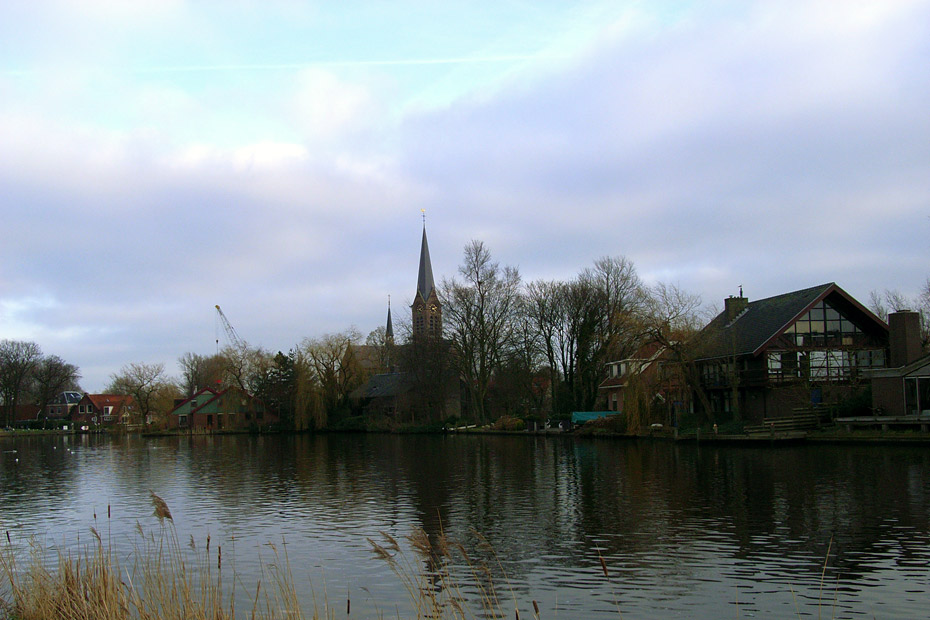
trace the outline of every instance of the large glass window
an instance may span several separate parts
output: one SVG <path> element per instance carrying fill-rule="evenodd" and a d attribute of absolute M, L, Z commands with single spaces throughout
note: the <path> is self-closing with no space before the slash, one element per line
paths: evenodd
<path fill-rule="evenodd" d="M 786 330 L 786 334 L 793 335 L 796 346 L 851 346 L 863 341 L 863 331 L 854 323 L 825 301 L 821 301 Z"/>
<path fill-rule="evenodd" d="M 833 381 L 849 379 L 859 369 L 884 367 L 884 350 L 849 351 L 836 349 L 820 349 L 804 351 L 769 351 L 767 361 L 769 376 L 775 380 L 790 380 L 802 378 L 818 381 Z"/>

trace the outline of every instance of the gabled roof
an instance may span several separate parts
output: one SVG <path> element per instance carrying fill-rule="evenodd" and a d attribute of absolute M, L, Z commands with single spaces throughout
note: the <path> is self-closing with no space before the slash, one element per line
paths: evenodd
<path fill-rule="evenodd" d="M 408 373 L 384 373 L 371 376 L 365 384 L 361 386 L 352 393 L 352 398 L 361 398 L 365 399 L 383 397 L 393 397 L 408 392 L 411 388 L 411 381 Z"/>
<path fill-rule="evenodd" d="M 758 355 L 789 327 L 819 302 L 829 297 L 834 305 L 838 303 L 857 315 L 865 322 L 872 323 L 875 329 L 887 332 L 887 325 L 842 289 L 833 282 L 751 302 L 731 321 L 725 309 L 703 329 L 695 340 L 698 360 L 731 356 Z"/>
<path fill-rule="evenodd" d="M 203 388 L 192 396 L 175 407 L 170 413 L 176 415 L 182 415 L 200 412 L 222 412 L 221 409 L 228 404 L 227 397 L 237 396 L 246 398 L 251 408 L 257 410 L 253 405 L 258 404 L 264 411 L 264 403 L 258 398 L 235 386 L 231 386 L 223 390 L 218 391 L 211 388 Z"/>
<path fill-rule="evenodd" d="M 608 365 L 615 365 L 617 364 L 639 362 L 638 366 L 631 363 L 627 373 L 615 376 L 611 376 L 606 379 L 599 385 L 599 389 L 604 389 L 614 387 L 624 387 L 628 382 L 631 375 L 644 373 L 649 367 L 667 351 L 665 346 L 658 342 L 653 341 L 640 346 L 631 358 L 626 358 L 621 360 L 608 363 Z"/>
<path fill-rule="evenodd" d="M 203 388 L 187 399 L 177 405 L 170 413 L 178 415 L 183 414 L 188 414 L 216 396 L 217 391 L 211 388 Z"/>
<path fill-rule="evenodd" d="M 114 413 L 119 412 L 124 406 L 128 407 L 133 405 L 133 399 L 131 395 L 111 394 L 86 394 L 85 396 L 93 405 L 96 409 L 102 412 L 106 406 L 112 407 Z"/>
<path fill-rule="evenodd" d="M 53 400 L 49 404 L 51 405 L 76 404 L 82 399 L 83 395 L 81 392 L 75 391 L 65 391 L 57 394 Z"/>
<path fill-rule="evenodd" d="M 16 405 L 14 412 L 14 420 L 20 422 L 37 420 L 41 410 L 37 405 L 31 404 L 26 405 Z"/>

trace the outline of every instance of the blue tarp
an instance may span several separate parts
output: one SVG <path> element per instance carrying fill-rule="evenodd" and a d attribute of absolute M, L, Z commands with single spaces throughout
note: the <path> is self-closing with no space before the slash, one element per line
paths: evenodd
<path fill-rule="evenodd" d="M 571 418 L 572 424 L 579 425 L 589 421 L 613 415 L 617 415 L 617 412 L 611 411 L 598 411 L 586 412 L 582 411 L 580 412 L 572 412 L 572 416 Z"/>

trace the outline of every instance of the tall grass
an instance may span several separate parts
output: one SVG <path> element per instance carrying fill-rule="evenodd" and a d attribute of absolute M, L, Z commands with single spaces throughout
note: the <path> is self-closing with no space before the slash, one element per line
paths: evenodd
<path fill-rule="evenodd" d="M 96 527 L 90 528 L 90 542 L 72 551 L 55 553 L 33 539 L 25 548 L 14 548 L 9 532 L 0 543 L 0 620 L 44 620 L 61 618 L 71 620 L 232 620 L 239 617 L 254 620 L 330 620 L 361 617 L 353 614 L 349 597 L 338 608 L 331 606 L 324 592 L 321 605 L 311 587 L 312 607 L 302 607 L 284 545 L 281 552 L 271 543 L 269 563 L 260 558 L 259 583 L 246 587 L 228 567 L 224 570 L 222 547 L 212 544 L 209 535 L 200 547 L 193 538 L 181 545 L 168 504 L 152 492 L 151 498 L 159 525 L 147 532 L 137 523 L 132 553 L 122 562 Z M 382 531 L 378 540 L 367 539 L 376 559 L 386 562 L 409 597 L 411 617 L 417 620 L 464 620 L 492 618 L 521 618 L 521 608 L 503 565 L 491 545 L 477 532 L 479 559 L 471 556 L 465 546 L 442 533 L 432 539 L 420 528 L 400 541 Z M 606 561 L 597 547 L 599 570 L 613 591 L 617 617 L 623 617 Z M 821 573 L 816 617 L 823 617 L 823 591 L 832 540 Z M 535 600 L 523 601 L 526 618 L 541 619 L 540 607 Z M 398 610 L 374 611 L 375 619 L 402 617 Z M 236 599 L 250 601 L 247 609 L 236 609 Z M 792 588 L 797 617 L 803 615 Z M 562 618 L 557 608 L 547 617 Z M 834 595 L 832 612 L 835 616 L 837 601 Z M 736 618 L 741 616 L 737 597 Z"/>
<path fill-rule="evenodd" d="M 92 541 L 74 552 L 58 552 L 55 559 L 48 548 L 33 539 L 29 541 L 27 558 L 19 558 L 8 533 L 5 547 L 0 552 L 0 617 L 12 620 L 44 620 L 61 618 L 79 620 L 121 620 L 129 618 L 144 620 L 224 620 L 242 617 L 263 620 L 303 618 L 287 558 L 271 545 L 273 560 L 270 564 L 261 563 L 263 579 L 258 582 L 248 614 L 237 616 L 235 605 L 236 576 L 222 570 L 222 547 L 211 548 L 209 537 L 201 551 L 191 537 L 189 553 L 180 544 L 169 508 L 162 498 L 152 493 L 152 501 L 160 523 L 156 531 L 145 532 L 139 524 L 130 563 L 124 566 L 95 528 L 91 527 Z M 317 620 L 320 616 L 315 610 L 310 618 Z"/>
<path fill-rule="evenodd" d="M 248 610 L 236 609 L 236 588 L 246 588 L 228 566 L 224 571 L 222 547 L 212 544 L 209 535 L 200 547 L 192 537 L 185 545 L 180 542 L 170 509 L 160 496 L 150 493 L 158 526 L 146 532 L 138 522 L 128 560 L 118 558 L 108 538 L 97 531 L 95 513 L 90 542 L 67 551 L 56 551 L 32 538 L 26 547 L 16 548 L 7 531 L 5 545 L 0 538 L 0 620 L 46 620 L 56 618 L 79 620 L 231 620 L 239 617 L 254 620 L 328 620 L 337 618 L 337 611 L 323 595 L 321 605 L 311 588 L 312 610 L 308 617 L 302 609 L 286 552 L 269 543 L 270 563 L 259 558 L 261 580 L 237 598 L 251 601 Z M 418 529 L 404 539 L 405 545 L 383 532 L 380 541 L 368 540 L 376 558 L 387 562 L 409 597 L 413 619 L 521 618 L 514 595 L 502 597 L 497 584 L 508 583 L 503 567 L 490 545 L 479 534 L 480 548 L 493 562 L 474 561 L 463 545 L 440 535 L 434 544 L 424 530 Z M 348 595 L 343 609 L 339 604 L 339 617 L 352 617 Z M 399 610 L 386 615 L 384 611 L 375 611 L 375 618 L 401 617 Z M 539 618 L 539 606 L 532 600 L 533 617 Z M 462 567 L 463 575 L 454 574 L 452 566 Z"/>

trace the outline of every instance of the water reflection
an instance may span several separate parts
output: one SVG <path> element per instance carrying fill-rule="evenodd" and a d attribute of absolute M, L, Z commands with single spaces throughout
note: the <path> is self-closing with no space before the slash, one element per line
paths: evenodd
<path fill-rule="evenodd" d="M 164 498 L 172 509 L 181 538 L 204 541 L 209 534 L 231 554 L 245 584 L 258 579 L 256 556 L 267 554 L 267 543 L 284 544 L 299 580 L 318 580 L 359 593 L 352 605 L 357 612 L 406 609 L 405 593 L 386 565 L 373 559 L 365 537 L 378 539 L 382 530 L 400 538 L 421 527 L 435 546 L 442 533 L 461 543 L 474 562 L 489 564 L 500 585 L 509 584 L 523 614 L 530 615 L 532 599 L 568 618 L 607 614 L 712 617 L 741 613 L 796 615 L 799 608 L 826 600 L 834 617 L 911 617 L 922 615 L 922 599 L 930 587 L 930 452 L 918 447 L 806 446 L 762 449 L 539 437 L 310 435 L 293 437 L 203 436 L 154 439 L 97 436 L 0 438 L 0 527 L 24 538 L 33 532 L 66 544 L 78 539 L 112 507 L 105 531 L 118 550 L 130 551 L 135 523 L 153 527 L 149 488 Z"/>

